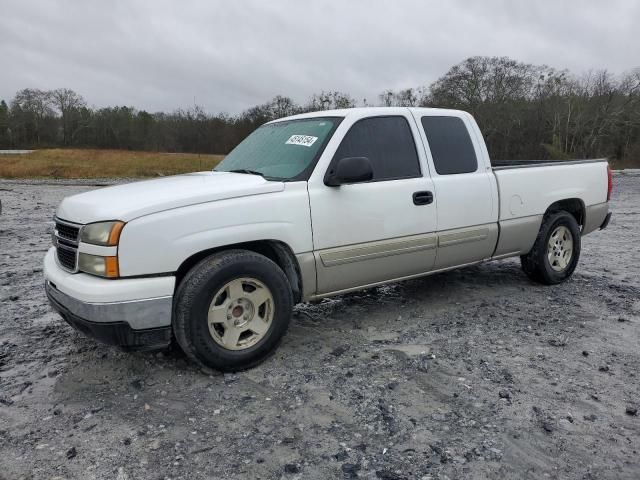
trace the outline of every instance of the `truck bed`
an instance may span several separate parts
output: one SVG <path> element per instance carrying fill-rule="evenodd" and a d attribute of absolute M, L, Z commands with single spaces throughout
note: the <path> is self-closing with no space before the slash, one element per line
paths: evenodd
<path fill-rule="evenodd" d="M 493 165 L 493 171 L 497 182 L 499 194 L 499 220 L 501 221 L 543 214 L 551 204 L 564 200 L 575 200 L 580 202 L 588 216 L 593 207 L 602 211 L 606 209 L 608 183 L 607 164 L 605 158 L 596 160 L 540 161 L 497 162 L 498 166 Z"/>

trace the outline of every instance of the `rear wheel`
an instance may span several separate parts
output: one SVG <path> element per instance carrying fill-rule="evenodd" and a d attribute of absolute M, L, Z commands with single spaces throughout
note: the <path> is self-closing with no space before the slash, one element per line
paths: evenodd
<path fill-rule="evenodd" d="M 293 303 L 291 289 L 286 276 L 276 264 L 267 258 L 254 252 L 239 250 L 231 250 L 212 255 L 200 262 L 185 276 L 176 293 L 174 332 L 179 345 L 191 359 L 204 366 L 223 371 L 235 371 L 249 368 L 261 362 L 274 351 L 287 329 L 290 320 Z"/>
<path fill-rule="evenodd" d="M 533 247 L 528 254 L 521 256 L 522 267 L 526 274 L 534 281 L 548 285 L 561 283 L 571 276 L 577 265 L 580 253 L 580 231 L 578 223 L 572 215 L 564 210 L 545 216 Z"/>

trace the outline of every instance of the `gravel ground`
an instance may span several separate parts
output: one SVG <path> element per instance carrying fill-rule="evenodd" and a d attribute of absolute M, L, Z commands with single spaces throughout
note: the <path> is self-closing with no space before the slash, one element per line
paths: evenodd
<path fill-rule="evenodd" d="M 640 247 L 640 174 L 615 175 L 614 215 L 609 229 L 585 237 L 580 265 L 570 282 L 550 288 L 530 283 L 512 259 L 338 297 L 316 305 L 298 306 L 289 332 L 276 354 L 261 366 L 239 374 L 205 375 L 176 353 L 128 354 L 97 344 L 74 332 L 48 307 L 44 294 L 41 261 L 49 245 L 54 206 L 65 196 L 94 188 L 89 183 L 0 182 L 3 210 L 0 225 L 0 478 L 175 479 L 231 478 L 295 479 L 363 478 L 378 479 L 513 478 L 640 479 L 640 382 Z"/>

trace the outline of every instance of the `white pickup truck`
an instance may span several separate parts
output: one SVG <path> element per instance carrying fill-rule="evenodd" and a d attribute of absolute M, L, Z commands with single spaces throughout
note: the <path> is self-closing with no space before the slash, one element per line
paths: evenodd
<path fill-rule="evenodd" d="M 70 325 L 92 337 L 128 349 L 164 348 L 175 340 L 190 358 L 202 365 L 229 372 L 252 367 L 273 351 L 287 330 L 294 304 L 491 260 L 520 256 L 524 272 L 533 280 L 548 285 L 565 281 L 577 266 L 582 236 L 607 225 L 612 176 L 606 160 L 555 162 L 517 162 L 493 168 L 480 131 L 472 116 L 462 111 L 420 108 L 360 108 L 302 114 L 267 123 L 248 136 L 214 170 L 108 187 L 65 198 L 56 212 L 53 244 L 44 261 L 45 288 L 52 305 Z"/>

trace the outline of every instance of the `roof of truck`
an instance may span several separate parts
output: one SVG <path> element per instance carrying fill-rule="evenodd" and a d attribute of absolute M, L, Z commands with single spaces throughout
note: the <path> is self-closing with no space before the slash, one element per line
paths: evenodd
<path fill-rule="evenodd" d="M 350 116 L 365 117 L 372 115 L 377 116 L 386 114 L 391 115 L 405 113 L 409 111 L 424 115 L 436 115 L 461 117 L 470 115 L 466 112 L 459 110 L 434 108 L 418 107 L 356 107 L 352 108 L 314 111 L 282 118 L 272 121 L 275 122 L 298 119 L 324 117 L 346 117 Z"/>

